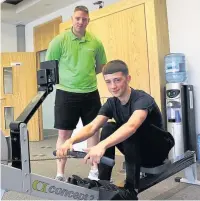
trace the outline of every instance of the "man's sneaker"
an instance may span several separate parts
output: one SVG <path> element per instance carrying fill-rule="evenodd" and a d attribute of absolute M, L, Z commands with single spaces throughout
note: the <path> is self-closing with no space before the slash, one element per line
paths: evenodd
<path fill-rule="evenodd" d="M 65 177 L 60 176 L 56 176 L 55 179 L 56 180 L 65 182 L 66 181 Z"/>
<path fill-rule="evenodd" d="M 114 184 L 114 181 L 111 177 L 110 182 L 112 184 Z"/>
<path fill-rule="evenodd" d="M 99 180 L 98 177 L 99 176 L 98 169 L 91 169 L 89 173 L 88 177 L 90 180 L 94 180 L 98 181 Z"/>
<path fill-rule="evenodd" d="M 88 177 L 90 180 L 94 180 L 99 181 L 99 177 L 98 179 L 99 174 L 98 173 L 98 169 L 91 169 L 89 173 Z M 110 182 L 110 183 L 114 183 L 114 181 L 111 177 Z"/>

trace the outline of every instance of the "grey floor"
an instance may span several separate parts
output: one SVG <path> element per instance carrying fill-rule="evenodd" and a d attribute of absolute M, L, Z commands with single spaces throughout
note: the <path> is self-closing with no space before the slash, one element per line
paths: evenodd
<path fill-rule="evenodd" d="M 175 176 L 183 176 L 183 171 L 175 175 L 154 186 L 139 194 L 139 199 L 142 200 L 200 200 L 200 186 L 191 185 L 180 183 L 174 182 Z M 30 153 L 31 159 L 52 158 L 52 152 L 55 148 L 56 136 L 50 137 L 40 142 L 30 142 Z M 31 162 L 31 168 L 32 172 L 38 174 L 49 177 L 54 178 L 56 171 L 56 164 L 54 160 L 49 160 L 47 161 Z M 84 164 L 81 159 L 69 159 L 66 170 L 66 176 L 71 176 L 73 173 L 82 177 L 87 177 L 87 175 L 89 170 L 89 166 Z M 124 180 L 125 176 L 121 170 L 123 161 L 124 160 L 122 156 L 117 156 L 116 159 L 116 165 L 115 165 L 112 177 L 115 183 L 119 183 Z M 19 193 L 9 191 L 5 193 L 2 199 L 5 200 L 40 200 L 40 198 L 35 197 Z M 200 181 L 200 166 L 198 163 L 198 177 Z"/>

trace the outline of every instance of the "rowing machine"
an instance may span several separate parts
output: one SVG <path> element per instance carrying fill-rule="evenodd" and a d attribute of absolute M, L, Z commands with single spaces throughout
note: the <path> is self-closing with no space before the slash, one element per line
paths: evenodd
<path fill-rule="evenodd" d="M 58 62 L 56 61 L 41 62 L 41 68 L 37 74 L 38 86 L 38 93 L 16 120 L 10 124 L 10 145 L 6 140 L 6 139 L 1 132 L 1 137 L 2 155 L 1 160 L 2 182 L 1 184 L 2 196 L 4 191 L 10 190 L 20 192 L 47 199 L 72 200 L 77 200 L 81 199 L 86 200 L 91 199 L 95 200 L 100 199 L 106 200 L 111 198 L 115 188 L 110 191 L 106 191 L 107 193 L 100 188 L 94 188 L 90 189 L 83 186 L 75 185 L 72 183 L 67 183 L 59 181 L 46 177 L 34 174 L 31 173 L 30 163 L 28 134 L 27 125 L 28 122 L 42 103 L 49 93 L 53 92 L 53 85 L 58 83 Z M 140 180 L 138 192 L 141 192 L 180 171 L 186 168 L 188 173 L 187 176 L 187 180 L 177 178 L 176 181 L 186 181 L 189 183 L 200 185 L 199 181 L 197 180 L 196 167 L 196 159 L 195 152 L 189 151 L 183 155 L 181 159 L 173 163 L 167 162 L 160 166 L 151 168 L 142 167 L 141 171 L 147 175 Z M 109 161 L 111 166 L 115 163 L 110 159 L 101 158 L 101 162 L 105 163 Z M 12 182 L 7 178 L 15 178 Z M 11 166 L 8 165 L 8 161 L 11 161 Z M 71 153 L 72 156 L 75 153 Z"/>

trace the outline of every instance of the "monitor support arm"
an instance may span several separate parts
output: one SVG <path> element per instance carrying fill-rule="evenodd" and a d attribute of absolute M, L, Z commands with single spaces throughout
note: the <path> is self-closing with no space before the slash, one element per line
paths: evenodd
<path fill-rule="evenodd" d="M 37 95 L 34 97 L 23 111 L 18 117 L 16 120 L 10 123 L 10 132 L 12 152 L 12 166 L 21 169 L 22 167 L 21 157 L 20 138 L 20 124 L 25 123 L 23 124 L 27 124 L 32 117 L 45 99 L 53 90 L 53 85 L 59 83 L 58 72 L 58 61 L 47 61 L 45 62 L 41 62 L 40 70 L 37 71 L 37 75 L 38 91 Z"/>

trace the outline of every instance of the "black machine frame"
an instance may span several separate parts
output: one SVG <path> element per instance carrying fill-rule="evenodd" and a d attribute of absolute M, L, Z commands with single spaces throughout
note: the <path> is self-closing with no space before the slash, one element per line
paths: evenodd
<path fill-rule="evenodd" d="M 49 94 L 53 91 L 53 85 L 58 84 L 59 82 L 58 65 L 58 61 L 56 60 L 52 61 L 41 62 L 40 65 L 40 70 L 37 71 L 37 76 L 38 92 L 36 96 L 33 99 L 27 106 L 15 121 L 10 123 L 10 133 L 12 148 L 12 167 L 20 168 L 21 169 L 22 167 L 20 149 L 21 151 L 20 144 L 20 124 L 25 123 L 23 124 L 27 124 L 28 122 L 48 95 Z"/>

